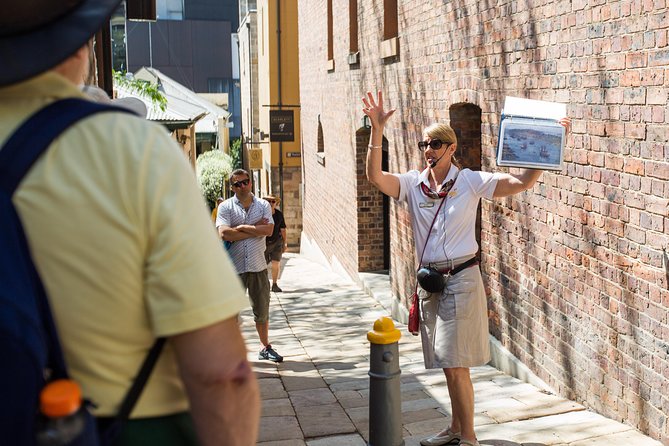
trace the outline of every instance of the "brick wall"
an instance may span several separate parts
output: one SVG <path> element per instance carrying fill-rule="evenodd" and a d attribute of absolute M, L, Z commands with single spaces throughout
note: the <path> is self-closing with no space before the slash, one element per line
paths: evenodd
<path fill-rule="evenodd" d="M 304 231 L 329 256 L 353 271 L 360 269 L 358 207 L 371 193 L 359 178 L 363 168 L 356 135 L 362 117 L 360 99 L 366 90 L 382 88 L 390 106 L 398 109 L 387 128 L 389 171 L 398 172 L 421 167 L 420 155 L 414 147 L 424 127 L 435 121 L 469 122 L 461 117 L 462 110 L 480 110 L 480 134 L 463 127 L 470 141 L 480 140 L 480 167 L 488 171 L 506 171 L 495 164 L 495 149 L 501 108 L 506 95 L 566 103 L 574 124 L 565 152 L 565 168 L 558 172 L 545 172 L 536 186 L 525 194 L 481 204 L 481 243 L 482 267 L 488 292 L 491 334 L 558 392 L 669 444 L 669 293 L 662 249 L 669 244 L 669 116 L 667 106 L 669 90 L 669 13 L 666 0 L 502 0 L 486 2 L 471 0 L 399 2 L 399 57 L 381 60 L 383 2 L 368 0 L 358 1 L 360 63 L 348 65 L 348 1 L 333 0 L 334 70 L 328 71 L 325 0 L 299 2 L 301 108 L 304 149 Z M 391 283 L 396 297 L 401 300 L 412 290 L 415 258 L 409 221 L 405 206 L 390 202 Z M 316 157 L 319 114 L 323 128 L 324 158 Z"/>
<path fill-rule="evenodd" d="M 358 202 L 357 211 L 357 227 L 358 272 L 384 270 L 384 248 L 386 241 L 384 235 L 384 219 L 388 218 L 384 213 L 384 196 L 367 180 L 365 166 L 370 134 L 370 129 L 363 127 L 356 131 L 356 176 L 358 193 L 356 198 Z M 384 143 L 383 158 L 387 161 L 387 144 Z"/>

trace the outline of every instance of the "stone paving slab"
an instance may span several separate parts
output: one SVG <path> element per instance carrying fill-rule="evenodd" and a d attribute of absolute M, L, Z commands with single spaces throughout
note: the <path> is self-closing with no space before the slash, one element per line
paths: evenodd
<path fill-rule="evenodd" d="M 298 390 L 289 392 L 290 400 L 295 408 L 302 407 L 316 406 L 332 404 L 337 401 L 331 390 L 327 388 L 316 388 L 318 389 Z"/>
<path fill-rule="evenodd" d="M 336 436 L 328 437 L 316 440 L 312 440 L 307 442 L 307 446 L 366 446 L 366 442 L 361 436 L 357 434 L 352 435 Z"/>
<path fill-rule="evenodd" d="M 263 401 L 261 415 L 262 417 L 283 416 L 296 416 L 292 405 L 290 399 L 286 398 L 282 398 L 280 399 L 264 399 Z"/>
<path fill-rule="evenodd" d="M 287 391 L 303 390 L 310 389 L 326 388 L 327 385 L 321 376 L 317 375 L 317 372 L 310 373 L 308 372 L 293 376 L 287 375 L 282 376 L 282 379 L 284 387 Z"/>
<path fill-rule="evenodd" d="M 270 441 L 298 439 L 303 439 L 303 434 L 296 417 L 286 416 L 271 416 L 267 417 L 261 417 L 258 439 L 259 443 Z"/>
<path fill-rule="evenodd" d="M 304 446 L 307 444 L 302 440 L 292 439 L 294 440 L 282 440 L 276 441 L 260 442 L 256 444 L 259 446 Z"/>
<path fill-rule="evenodd" d="M 354 433 L 356 430 L 348 416 L 338 404 L 327 404 L 329 405 L 299 407 L 295 407 L 297 418 L 305 438 L 327 436 L 335 434 Z"/>
<path fill-rule="evenodd" d="M 582 411 L 501 424 L 494 423 L 483 425 L 477 425 L 477 435 L 480 440 L 496 439 L 516 442 L 521 444 L 530 443 L 536 443 L 544 445 L 552 445 L 567 444 L 588 439 L 606 436 L 632 430 L 632 428 L 588 411 Z"/>
<path fill-rule="evenodd" d="M 284 390 L 283 385 L 280 378 L 265 378 L 257 380 L 259 384 L 261 397 L 264 401 L 265 400 L 281 398 L 287 398 L 288 396 L 287 392 Z"/>
<path fill-rule="evenodd" d="M 259 379 L 263 404 L 258 446 L 364 446 L 368 440 L 369 354 L 371 348 L 365 336 L 377 318 L 386 314 L 391 303 L 387 294 L 379 301 L 370 296 L 373 287 L 390 289 L 387 276 L 373 275 L 374 283 L 365 289 L 298 255 L 288 254 L 285 258 L 283 274 L 279 281 L 284 293 L 272 293 L 270 336 L 272 344 L 286 359 L 281 364 L 257 360 L 258 341 L 250 309 L 241 314 L 241 324 L 249 349 L 249 358 Z M 475 425 L 482 446 L 660 446 L 660 444 L 630 427 L 593 413 L 576 403 L 548 393 L 488 366 L 471 368 L 471 376 L 475 391 Z M 405 446 L 418 446 L 420 440 L 446 427 L 450 419 L 450 399 L 442 370 L 425 370 L 419 337 L 408 335 L 404 325 L 395 323 L 402 335 L 399 344 L 402 429 Z"/>

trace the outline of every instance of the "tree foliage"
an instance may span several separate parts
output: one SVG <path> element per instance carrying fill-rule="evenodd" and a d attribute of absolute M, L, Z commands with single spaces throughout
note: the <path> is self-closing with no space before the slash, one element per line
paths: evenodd
<path fill-rule="evenodd" d="M 232 171 L 232 160 L 230 156 L 219 150 L 211 150 L 198 156 L 196 163 L 196 169 L 198 182 L 204 198 L 208 204 L 209 208 L 213 210 L 217 198 L 222 195 L 222 187 L 224 179 L 228 177 Z"/>
<path fill-rule="evenodd" d="M 230 150 L 230 154 L 232 159 L 232 163 L 233 169 L 243 168 L 242 163 L 242 155 L 241 157 L 242 149 L 242 143 L 241 138 L 237 138 L 232 141 Z"/>
<path fill-rule="evenodd" d="M 112 69 L 114 82 L 118 85 L 145 97 L 149 98 L 153 104 L 160 108 L 161 111 L 165 111 L 167 107 L 167 99 L 159 88 L 158 84 L 151 83 L 147 81 L 131 78 L 128 77 L 125 72 L 121 72 L 113 70 Z"/>

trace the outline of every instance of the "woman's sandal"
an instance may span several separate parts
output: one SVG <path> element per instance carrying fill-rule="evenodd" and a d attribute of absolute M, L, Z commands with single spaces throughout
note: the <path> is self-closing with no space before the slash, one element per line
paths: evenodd
<path fill-rule="evenodd" d="M 460 433 L 455 433 L 449 428 L 448 428 L 445 435 L 440 436 L 438 433 L 428 438 L 421 440 L 420 443 L 423 446 L 439 446 L 446 445 L 450 443 L 455 440 L 460 440 Z"/>

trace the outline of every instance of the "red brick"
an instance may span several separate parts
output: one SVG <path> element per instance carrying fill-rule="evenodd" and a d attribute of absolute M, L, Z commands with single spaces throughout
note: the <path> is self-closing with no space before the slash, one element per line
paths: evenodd
<path fill-rule="evenodd" d="M 355 130 L 360 128 L 360 96 L 369 89 L 382 88 L 389 105 L 398 108 L 385 129 L 391 171 L 402 171 L 421 165 L 419 155 L 413 148 L 423 126 L 435 120 L 449 121 L 454 104 L 481 107 L 480 160 L 484 170 L 508 171 L 495 165 L 495 152 L 500 110 L 506 95 L 567 102 L 574 126 L 565 148 L 565 166 L 561 172 L 545 172 L 534 189 L 514 197 L 482 203 L 481 253 L 492 333 L 525 364 L 559 392 L 658 438 L 664 433 L 657 416 L 669 405 L 659 395 L 667 395 L 668 364 L 659 360 L 651 330 L 659 333 L 658 339 L 669 339 L 669 328 L 656 322 L 669 316 L 669 296 L 658 255 L 669 229 L 669 124 L 667 112 L 669 69 L 669 29 L 666 0 L 574 0 L 570 2 L 539 2 L 532 11 L 520 0 L 510 0 L 495 9 L 470 0 L 433 7 L 422 0 L 399 2 L 400 54 L 397 61 L 382 60 L 379 55 L 382 2 L 358 0 L 360 65 L 348 67 L 348 2 L 335 0 L 335 72 L 323 70 L 324 33 L 323 0 L 314 0 L 299 7 L 301 114 L 304 151 L 304 233 L 320 247 L 326 258 L 335 259 L 352 275 L 377 258 L 366 249 L 380 249 L 380 238 L 374 238 L 374 210 L 380 201 L 364 178 L 364 141 L 356 143 Z M 403 304 L 412 287 L 415 257 L 406 205 L 390 201 L 392 294 Z M 327 165 L 317 164 L 310 151 L 317 147 L 317 115 L 322 116 Z M 563 364 L 572 363 L 568 374 Z"/>

